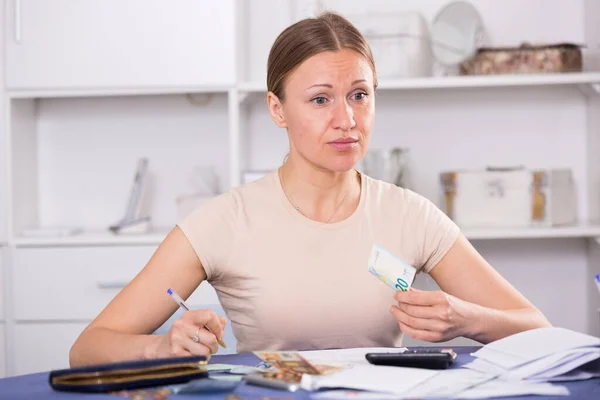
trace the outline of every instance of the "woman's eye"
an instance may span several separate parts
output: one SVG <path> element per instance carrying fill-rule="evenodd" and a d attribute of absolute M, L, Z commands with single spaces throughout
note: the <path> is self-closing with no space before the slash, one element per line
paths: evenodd
<path fill-rule="evenodd" d="M 315 104 L 320 105 L 324 105 L 327 101 L 328 100 L 324 97 L 317 97 L 312 100 Z"/>
<path fill-rule="evenodd" d="M 366 93 L 362 92 L 358 92 L 353 95 L 355 101 L 361 101 L 365 99 L 367 95 Z"/>

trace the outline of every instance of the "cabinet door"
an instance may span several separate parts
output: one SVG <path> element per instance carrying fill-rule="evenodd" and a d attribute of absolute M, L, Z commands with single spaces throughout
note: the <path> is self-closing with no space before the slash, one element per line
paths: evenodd
<path fill-rule="evenodd" d="M 5 280 L 4 275 L 5 273 L 4 268 L 4 249 L 0 246 L 0 322 L 5 321 L 5 299 L 6 293 L 4 285 Z"/>
<path fill-rule="evenodd" d="M 0 154 L 3 154 L 0 157 L 0 245 L 7 242 L 7 237 L 8 225 L 6 209 L 7 205 L 7 198 L 9 195 L 7 188 L 6 175 L 6 157 L 3 155 L 7 154 L 5 145 L 6 139 L 6 133 L 5 129 L 6 125 L 3 89 L 0 82 Z M 2 76 L 2 58 L 0 55 L 0 76 Z"/>
<path fill-rule="evenodd" d="M 24 248 L 17 248 L 14 253 L 14 272 L 13 277 L 15 316 L 18 321 L 42 321 L 46 320 L 77 321 L 90 321 L 97 316 L 119 291 L 133 279 L 145 265 L 155 250 L 154 246 L 134 246 L 130 247 Z"/>
<path fill-rule="evenodd" d="M 12 276 L 14 291 L 15 318 L 19 321 L 90 321 L 97 316 L 119 291 L 127 285 L 142 269 L 155 251 L 155 246 L 123 246 L 119 247 L 31 248 L 17 248 L 14 252 L 14 272 Z M 215 291 L 208 283 L 204 282 L 189 298 L 190 307 L 199 308 L 208 306 L 220 307 Z"/>
<path fill-rule="evenodd" d="M 86 324 L 77 323 L 69 324 L 65 323 L 63 324 L 17 324 L 15 327 L 15 341 L 14 345 L 15 353 L 15 363 L 14 374 L 19 375 L 48 371 L 52 369 L 67 368 L 69 365 L 69 352 L 72 345 L 86 326 Z"/>
<path fill-rule="evenodd" d="M 0 243 L 4 243 L 7 242 L 8 230 L 7 212 L 6 208 L 7 202 L 7 198 L 9 194 L 7 190 L 6 171 L 6 167 L 7 161 L 6 156 L 6 145 L 8 133 L 7 131 L 6 114 L 4 94 L 4 80 L 0 78 L 0 154 L 3 156 L 0 156 Z M 4 52 L 0 50 L 0 77 L 4 77 L 4 68 L 5 64 L 4 59 Z M 4 3 L 0 1 L 0 21 L 5 21 L 4 14 L 5 10 Z M 4 42 L 4 29 L 0 29 L 0 44 Z"/>
<path fill-rule="evenodd" d="M 235 83 L 235 69 L 234 64 L 235 0 L 204 1 L 192 0 L 101 0 L 6 0 L 9 5 L 6 17 L 7 89 L 119 88 L 150 87 L 169 85 L 227 85 Z"/>
<path fill-rule="evenodd" d="M 6 377 L 7 359 L 6 354 L 5 329 L 5 325 L 2 323 L 0 323 L 0 379 Z"/>

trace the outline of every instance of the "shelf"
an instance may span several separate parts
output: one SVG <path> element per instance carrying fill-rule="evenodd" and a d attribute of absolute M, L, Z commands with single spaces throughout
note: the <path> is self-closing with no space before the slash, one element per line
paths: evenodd
<path fill-rule="evenodd" d="M 13 240 L 13 244 L 17 247 L 66 247 L 89 246 L 109 246 L 132 245 L 143 245 L 158 246 L 170 231 L 167 229 L 157 229 L 147 234 L 114 234 L 110 231 L 86 231 L 86 232 L 69 236 L 51 237 L 18 237 Z"/>
<path fill-rule="evenodd" d="M 600 225 L 579 225 L 581 226 L 555 227 L 548 228 L 544 227 L 536 228 L 485 228 L 463 229 L 463 234 L 470 240 L 516 239 L 527 239 L 560 238 L 596 238 L 600 237 Z"/>
<path fill-rule="evenodd" d="M 585 72 L 581 73 L 547 74 L 512 75 L 430 77 L 402 79 L 382 79 L 377 90 L 411 90 L 444 89 L 508 87 L 545 86 L 570 86 L 591 85 L 595 92 L 600 92 L 600 72 Z M 113 88 L 89 88 L 67 89 L 37 90 L 11 90 L 7 92 L 9 98 L 18 99 L 45 98 L 76 97 L 126 96 L 184 94 L 193 93 L 219 93 L 226 94 L 229 90 L 236 89 L 243 93 L 266 93 L 266 87 L 264 82 L 246 82 L 236 86 L 177 86 L 149 87 Z"/>
<path fill-rule="evenodd" d="M 103 89 L 91 88 L 63 89 L 43 90 L 7 90 L 8 98 L 19 99 L 44 98 L 79 97 L 137 96 L 140 95 L 155 95 L 186 94 L 219 93 L 226 94 L 234 86 L 165 86 L 163 87 L 152 87 L 110 88 L 101 88 Z"/>
<path fill-rule="evenodd" d="M 54 237 L 19 237 L 14 239 L 13 244 L 17 247 L 66 247 L 91 246 L 147 245 L 158 246 L 168 233 L 168 229 L 156 230 L 148 234 L 126 234 L 116 235 L 108 231 L 91 231 L 70 236 Z M 497 228 L 463 229 L 463 234 L 470 240 L 532 239 L 567 238 L 600 238 L 600 225 L 590 225 L 588 226 L 581 226 L 546 228 Z"/>
<path fill-rule="evenodd" d="M 468 88 L 513 87 L 542 86 L 568 86 L 593 85 L 596 91 L 600 91 L 600 72 L 584 72 L 580 73 L 544 74 L 512 75 L 472 76 L 430 77 L 393 80 L 387 79 L 382 79 L 377 90 L 404 90 Z M 266 87 L 263 83 L 253 82 L 248 82 L 239 86 L 239 90 L 248 93 L 261 93 L 266 91 Z"/>

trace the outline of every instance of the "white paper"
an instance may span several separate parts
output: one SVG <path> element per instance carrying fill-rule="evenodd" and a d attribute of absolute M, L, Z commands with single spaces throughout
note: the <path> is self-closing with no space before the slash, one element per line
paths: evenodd
<path fill-rule="evenodd" d="M 403 397 L 412 398 L 446 398 L 453 397 L 458 394 L 463 392 L 468 389 L 485 383 L 496 378 L 497 374 L 484 373 L 468 369 L 460 368 L 441 371 L 440 373 L 403 394 Z"/>
<path fill-rule="evenodd" d="M 394 353 L 398 353 L 406 351 L 406 347 L 398 348 L 387 348 L 380 347 L 376 348 L 357 348 L 329 350 L 302 351 L 298 353 L 312 363 L 335 365 L 370 365 L 366 359 L 366 353 L 386 353 L 390 352 Z"/>
<path fill-rule="evenodd" d="M 417 385 L 421 384 L 435 375 L 439 374 L 439 371 L 434 370 L 386 366 L 364 365 L 356 365 L 333 374 L 324 376 L 303 374 L 301 385 L 303 389 L 310 391 L 329 388 L 363 390 L 394 394 L 402 394 Z"/>
<path fill-rule="evenodd" d="M 551 377 L 550 378 L 541 376 L 542 377 L 534 377 L 527 379 L 527 382 L 537 383 L 546 382 L 559 382 L 574 381 L 591 379 L 600 377 L 600 372 L 594 372 L 579 370 L 574 370 L 559 376 Z"/>
<path fill-rule="evenodd" d="M 572 371 L 578 367 L 600 358 L 600 348 L 580 348 L 554 354 L 523 364 L 518 367 L 511 369 L 504 369 L 482 358 L 476 358 L 471 362 L 464 365 L 465 368 L 487 373 L 501 374 L 502 379 L 509 380 L 519 380 L 523 379 L 539 381 L 559 381 L 568 380 L 566 375 L 564 379 L 556 379 L 568 373 L 575 380 L 581 379 L 589 374 L 577 374 Z"/>
<path fill-rule="evenodd" d="M 574 370 L 583 365 L 600 358 L 600 348 L 596 349 L 576 349 L 569 351 L 562 352 L 539 359 L 516 368 L 506 373 L 505 377 L 509 378 L 526 379 L 535 377 L 542 378 L 542 377 L 551 378 L 559 376 Z"/>
<path fill-rule="evenodd" d="M 566 396 L 570 394 L 569 390 L 563 386 L 546 383 L 512 382 L 497 380 L 493 380 L 454 396 L 455 398 L 466 399 L 474 399 L 494 397 L 525 396 L 525 395 Z"/>
<path fill-rule="evenodd" d="M 503 368 L 498 366 L 484 359 L 480 358 L 475 358 L 474 360 L 468 363 L 463 366 L 465 368 L 470 369 L 481 372 L 493 374 L 501 374 L 507 371 Z"/>
<path fill-rule="evenodd" d="M 311 394 L 311 399 L 335 399 L 344 400 L 348 399 L 357 400 L 397 400 L 399 395 L 376 392 L 371 392 L 348 390 L 328 390 L 319 393 Z"/>
<path fill-rule="evenodd" d="M 556 353 L 579 348 L 587 347 L 591 348 L 600 346 L 600 338 L 595 337 L 566 329 L 555 327 L 549 327 L 525 331 L 488 344 L 473 354 L 473 356 L 487 360 L 506 369 L 514 368 L 524 363 L 538 359 Z"/>

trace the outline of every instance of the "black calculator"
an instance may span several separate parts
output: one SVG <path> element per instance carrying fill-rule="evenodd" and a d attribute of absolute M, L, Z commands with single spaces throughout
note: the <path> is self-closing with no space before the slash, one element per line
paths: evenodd
<path fill-rule="evenodd" d="M 451 349 L 418 349 L 414 350 L 408 350 L 401 352 L 375 353 L 367 353 L 366 358 L 369 363 L 375 365 L 406 367 L 432 369 L 448 369 L 455 361 L 458 355 Z"/>

